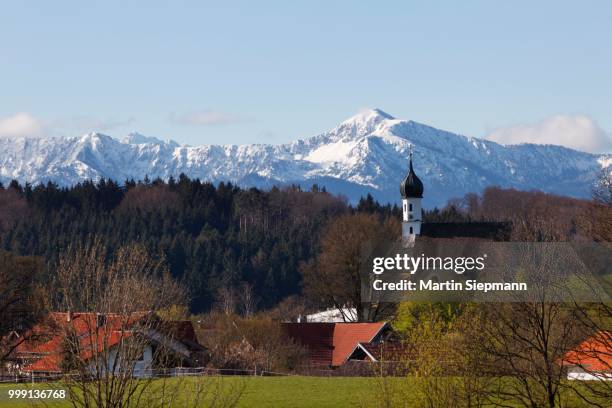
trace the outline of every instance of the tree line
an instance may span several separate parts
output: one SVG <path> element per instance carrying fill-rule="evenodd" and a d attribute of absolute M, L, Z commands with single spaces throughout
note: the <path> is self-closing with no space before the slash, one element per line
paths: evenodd
<path fill-rule="evenodd" d="M 303 270 L 325 249 L 333 251 L 333 243 L 346 232 L 357 238 L 344 244 L 357 246 L 370 234 L 399 235 L 400 210 L 396 205 L 380 204 L 369 194 L 352 207 L 344 197 L 333 195 L 315 185 L 306 192 L 296 185 L 264 191 L 255 188 L 243 189 L 230 183 L 211 184 L 182 175 L 177 179 L 161 180 L 125 181 L 122 185 L 112 180 L 88 181 L 69 187 L 61 187 L 51 182 L 34 186 L 13 181 L 6 187 L 0 185 L 0 248 L 14 255 L 38 257 L 44 265 L 44 271 L 35 275 L 43 287 L 53 278 L 59 257 L 71 248 L 95 238 L 103 241 L 110 254 L 127 244 L 140 243 L 154 256 L 166 262 L 171 275 L 190 289 L 190 310 L 195 313 L 209 310 L 221 301 L 227 303 L 228 298 L 246 294 L 258 309 L 270 309 L 288 297 L 303 294 Z M 606 241 L 610 237 L 609 206 L 536 192 L 523 192 L 490 187 L 481 195 L 470 194 L 461 199 L 451 200 L 445 208 L 425 211 L 424 222 L 512 221 L 514 238 L 539 241 L 546 240 L 591 239 Z M 380 222 L 385 228 L 372 227 Z"/>
<path fill-rule="evenodd" d="M 59 256 L 70 248 L 94 238 L 103 241 L 112 253 L 126 244 L 137 243 L 144 245 L 151 254 L 165 260 L 173 277 L 190 288 L 191 309 L 195 312 L 211 309 L 221 288 L 251 284 L 261 307 L 271 307 L 287 296 L 298 293 L 300 289 L 299 263 L 313 256 L 321 229 L 331 219 L 350 210 L 345 200 L 314 187 L 308 192 L 296 187 L 266 191 L 255 189 L 242 189 L 230 183 L 213 184 L 190 179 L 182 174 L 177 180 L 129 181 L 121 185 L 113 181 L 84 182 L 71 187 L 59 187 L 52 183 L 35 186 L 13 182 L 5 188 L 0 188 L 0 248 L 17 255 L 41 257 L 46 265 L 45 279 L 52 279 Z"/>

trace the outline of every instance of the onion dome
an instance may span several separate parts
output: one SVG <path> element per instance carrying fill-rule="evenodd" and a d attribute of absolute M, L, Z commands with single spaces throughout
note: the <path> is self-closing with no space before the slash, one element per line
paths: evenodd
<path fill-rule="evenodd" d="M 412 149 L 410 153 L 410 158 L 409 173 L 401 183 L 400 187 L 400 191 L 403 198 L 422 198 L 424 189 L 423 184 L 419 178 L 415 174 L 412 163 Z"/>

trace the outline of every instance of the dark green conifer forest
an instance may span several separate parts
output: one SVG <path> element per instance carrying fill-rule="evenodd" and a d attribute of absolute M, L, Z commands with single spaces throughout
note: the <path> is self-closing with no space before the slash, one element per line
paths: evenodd
<path fill-rule="evenodd" d="M 263 308 L 272 306 L 285 297 L 299 292 L 300 284 L 299 264 L 313 255 L 321 228 L 329 219 L 350 210 L 344 200 L 313 187 L 311 191 L 305 192 L 296 187 L 281 190 L 276 188 L 266 192 L 255 189 L 244 190 L 228 183 L 215 185 L 194 180 L 182 175 L 177 179 L 136 182 L 129 181 L 121 185 L 113 181 L 85 182 L 69 188 L 61 188 L 52 183 L 33 187 L 13 182 L 0 192 L 0 240 L 2 248 L 15 254 L 41 256 L 46 260 L 48 276 L 52 276 L 54 263 L 61 252 L 95 237 L 102 240 L 112 249 L 133 242 L 143 243 L 150 252 L 166 260 L 172 275 L 188 287 L 192 300 L 191 307 L 194 312 L 210 309 L 218 288 L 245 282 L 252 284 Z"/>

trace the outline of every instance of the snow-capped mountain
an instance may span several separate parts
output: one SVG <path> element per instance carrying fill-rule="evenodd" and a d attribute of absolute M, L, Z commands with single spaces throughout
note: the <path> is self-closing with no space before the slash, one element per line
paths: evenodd
<path fill-rule="evenodd" d="M 399 120 L 380 110 L 376 109 L 361 113 L 343 122 L 331 131 L 309 138 L 282 145 L 215 145 L 189 146 L 132 133 L 121 140 L 97 133 L 71 138 L 32 138 L 0 139 L 0 181 L 5 183 L 12 179 L 35 184 L 51 180 L 61 185 L 70 185 L 86 179 L 109 178 L 119 180 L 177 176 L 182 172 L 191 177 L 215 182 L 231 181 L 243 186 L 269 187 L 273 185 L 298 184 L 308 188 L 315 183 L 326 186 L 329 191 L 346 195 L 353 201 L 369 192 L 382 202 L 397 202 L 399 198 L 399 182 L 407 171 L 409 144 L 414 144 L 414 167 L 425 186 L 424 202 L 426 206 L 443 205 L 447 200 L 494 185 L 525 190 L 536 189 L 569 196 L 588 197 L 598 174 L 602 168 L 612 166 L 612 155 L 595 155 L 558 146 L 525 144 L 504 146 L 491 141 L 454 134 L 411 121 Z"/>

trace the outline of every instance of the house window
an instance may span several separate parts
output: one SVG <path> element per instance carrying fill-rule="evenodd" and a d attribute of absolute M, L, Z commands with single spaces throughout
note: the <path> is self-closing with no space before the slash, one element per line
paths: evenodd
<path fill-rule="evenodd" d="M 413 206 L 411 202 L 409 205 L 409 211 L 412 212 L 413 210 Z"/>
<path fill-rule="evenodd" d="M 410 227 L 409 229 L 409 233 L 412 234 L 413 234 L 413 227 Z"/>

